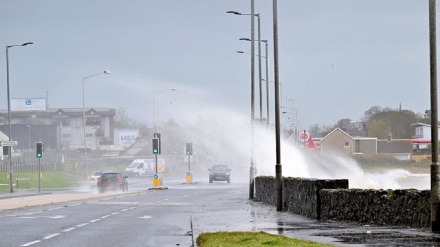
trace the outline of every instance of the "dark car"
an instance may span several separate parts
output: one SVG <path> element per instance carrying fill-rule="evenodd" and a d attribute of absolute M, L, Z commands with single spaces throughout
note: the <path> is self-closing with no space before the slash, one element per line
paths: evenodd
<path fill-rule="evenodd" d="M 101 174 L 97 181 L 97 186 L 100 193 L 102 193 L 109 190 L 127 192 L 128 190 L 128 184 L 127 179 L 126 181 L 127 176 L 125 176 L 121 173 L 113 172 L 106 172 Z"/>
<path fill-rule="evenodd" d="M 207 169 L 210 171 L 209 176 L 209 183 L 211 183 L 214 181 L 227 181 L 227 183 L 230 183 L 230 173 L 231 169 L 229 169 L 227 165 L 214 165 L 210 168 L 212 169 Z"/>

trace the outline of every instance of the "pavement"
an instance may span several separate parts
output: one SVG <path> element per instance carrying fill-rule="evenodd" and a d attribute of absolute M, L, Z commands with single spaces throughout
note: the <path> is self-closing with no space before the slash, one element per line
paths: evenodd
<path fill-rule="evenodd" d="M 274 234 L 279 234 L 289 237 L 339 246 L 440 246 L 440 234 L 433 233 L 428 229 L 420 229 L 400 227 L 362 225 L 351 223 L 325 221 L 318 221 L 288 212 L 277 212 L 273 206 L 251 200 L 243 200 L 243 195 L 237 194 L 237 196 L 225 201 L 214 202 L 210 205 L 199 208 L 194 212 L 192 222 L 194 240 L 203 232 L 228 231 L 262 231 Z M 64 203 L 68 202 L 90 200 L 98 198 L 115 196 L 115 194 L 97 194 L 66 190 L 60 191 L 55 190 L 38 192 L 38 190 L 20 190 L 13 193 L 0 194 L 0 212 L 23 208 Z M 137 191 L 128 193 L 141 193 Z M 227 207 L 222 207 L 226 202 Z"/>

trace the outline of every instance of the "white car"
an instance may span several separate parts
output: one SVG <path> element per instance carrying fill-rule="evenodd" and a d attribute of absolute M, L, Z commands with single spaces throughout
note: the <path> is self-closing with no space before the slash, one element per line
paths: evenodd
<path fill-rule="evenodd" d="M 89 178 L 89 183 L 91 187 L 93 187 L 97 186 L 97 181 L 100 176 L 103 172 L 104 171 L 94 171 L 90 177 Z"/>

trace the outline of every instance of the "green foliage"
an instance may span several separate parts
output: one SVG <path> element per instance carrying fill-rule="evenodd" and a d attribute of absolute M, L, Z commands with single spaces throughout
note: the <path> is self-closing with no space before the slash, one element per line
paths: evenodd
<path fill-rule="evenodd" d="M 373 137 L 377 137 L 379 139 L 386 139 L 389 133 L 389 126 L 382 120 L 373 120 L 368 126 L 368 128 L 369 136 Z"/>
<path fill-rule="evenodd" d="M 213 233 L 206 233 L 200 234 L 197 240 L 197 245 L 201 247 L 233 247 L 237 246 L 244 247 L 252 247 L 271 246 L 275 247 L 280 246 L 290 246 L 294 247 L 298 246 L 305 247 L 315 247 L 334 246 L 332 245 L 320 244 L 315 242 L 299 240 L 285 237 L 286 236 L 269 234 L 264 232 L 215 232 Z"/>

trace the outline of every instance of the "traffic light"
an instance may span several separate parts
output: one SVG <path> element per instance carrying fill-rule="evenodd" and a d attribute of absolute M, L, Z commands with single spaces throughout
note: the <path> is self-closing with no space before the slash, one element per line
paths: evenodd
<path fill-rule="evenodd" d="M 192 155 L 192 143 L 186 143 L 186 155 Z"/>
<path fill-rule="evenodd" d="M 36 157 L 38 158 L 42 158 L 43 156 L 43 143 L 41 142 L 37 142 L 36 145 Z"/>
<path fill-rule="evenodd" d="M 158 149 L 158 153 L 156 154 L 161 154 L 161 134 L 159 133 L 154 133 L 154 136 L 153 137 L 158 139 L 159 141 Z"/>
<path fill-rule="evenodd" d="M 153 150 L 153 154 L 159 154 L 160 147 L 158 146 L 160 146 L 159 139 L 157 138 L 153 138 L 152 141 Z"/>

